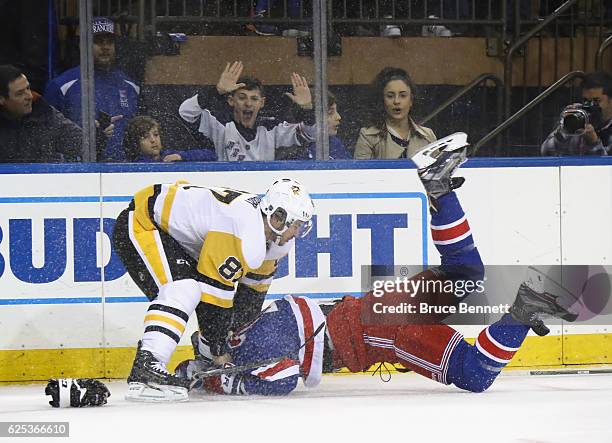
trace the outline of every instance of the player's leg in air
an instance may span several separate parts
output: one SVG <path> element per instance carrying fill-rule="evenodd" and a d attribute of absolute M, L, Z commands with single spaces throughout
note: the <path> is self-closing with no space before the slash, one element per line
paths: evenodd
<path fill-rule="evenodd" d="M 430 225 L 433 241 L 441 256 L 441 265 L 433 269 L 427 270 L 411 278 L 415 282 L 443 283 L 456 280 L 475 281 L 482 279 L 484 270 L 480 256 L 474 242 L 467 219 L 454 190 L 463 184 L 464 178 L 452 178 L 455 171 L 466 159 L 467 136 L 462 133 L 457 133 L 429 145 L 412 157 L 418 168 L 418 174 L 425 188 L 430 206 L 431 220 Z M 408 294 L 402 292 L 388 291 L 381 297 L 375 297 L 372 292 L 359 299 L 347 298 L 330 312 L 328 319 L 328 331 L 336 353 L 351 371 L 360 371 L 379 361 L 394 361 L 393 341 L 400 326 L 410 324 L 419 331 L 423 324 L 432 325 L 444 319 L 448 315 L 412 316 L 409 322 L 404 314 L 396 315 L 394 322 L 384 323 L 390 316 L 370 316 L 376 303 L 383 303 L 396 306 L 403 302 L 409 302 L 417 306 L 422 302 L 432 305 L 453 305 L 460 301 L 453 294 L 435 289 Z M 342 352 L 346 346 L 348 352 Z"/>
<path fill-rule="evenodd" d="M 426 326 L 408 325 L 398 328 L 397 334 L 393 342 L 393 348 L 399 362 L 423 375 L 445 384 L 453 384 L 462 389 L 473 392 L 481 392 L 489 388 L 501 371 L 511 360 L 520 347 L 530 329 L 540 336 L 548 334 L 549 330 L 540 318 L 543 314 L 573 322 L 577 316 L 571 312 L 558 301 L 560 297 L 545 292 L 529 279 L 520 285 L 516 298 L 508 313 L 499 320 L 481 331 L 474 345 L 468 344 L 457 331 L 446 325 L 436 325 Z"/>
<path fill-rule="evenodd" d="M 445 384 L 453 384 L 459 388 L 474 392 L 481 392 L 488 388 L 519 348 L 531 327 L 540 336 L 549 332 L 540 318 L 543 313 L 571 321 L 576 317 L 559 304 L 555 297 L 548 294 L 530 280 L 520 286 L 516 299 L 508 313 L 480 333 L 474 346 L 465 341 L 459 332 L 444 324 L 408 324 L 401 326 L 369 326 L 361 323 L 364 305 L 370 295 L 366 295 L 362 300 L 350 298 L 335 306 L 327 317 L 328 331 L 332 350 L 333 366 L 345 365 L 353 372 L 361 371 L 379 361 L 399 363 L 427 377 Z M 450 278 L 483 277 L 476 271 L 481 263 L 468 227 L 452 230 L 466 222 L 455 195 L 451 190 L 461 185 L 462 181 L 452 178 L 452 174 L 462 161 L 460 148 L 454 149 L 447 139 L 440 140 L 439 144 L 448 144 L 451 149 L 444 151 L 429 165 L 423 166 L 418 160 L 419 174 L 428 193 L 432 209 L 432 234 L 442 259 L 442 274 L 450 272 Z M 431 145 L 422 151 L 431 150 Z"/>

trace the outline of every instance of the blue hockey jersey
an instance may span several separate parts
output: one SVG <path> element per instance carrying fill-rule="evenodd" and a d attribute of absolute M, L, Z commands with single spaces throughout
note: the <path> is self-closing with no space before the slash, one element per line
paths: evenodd
<path fill-rule="evenodd" d="M 124 117 L 114 123 L 115 127 L 112 137 L 108 141 L 106 147 L 101 156 L 101 161 L 126 161 L 123 146 L 124 131 L 130 119 L 137 113 L 140 88 L 121 71 L 117 69 L 112 69 L 108 72 L 97 69 L 94 73 L 96 113 L 96 119 L 99 119 L 100 110 L 114 116 L 122 115 Z M 81 126 L 81 98 L 80 65 L 66 71 L 51 81 L 47 86 L 44 97 L 48 102 L 68 118 Z"/>
<path fill-rule="evenodd" d="M 320 382 L 322 373 L 324 340 L 324 327 L 311 339 L 319 326 L 325 322 L 325 317 L 316 302 L 305 297 L 288 296 L 274 302 L 254 321 L 235 333 L 228 341 L 233 363 L 238 366 L 285 356 L 281 361 L 248 370 L 240 374 L 227 377 L 224 383 L 228 386 L 224 393 L 243 395 L 285 395 L 294 390 L 301 376 L 306 387 L 314 387 Z M 301 347 L 307 341 L 306 345 Z"/>

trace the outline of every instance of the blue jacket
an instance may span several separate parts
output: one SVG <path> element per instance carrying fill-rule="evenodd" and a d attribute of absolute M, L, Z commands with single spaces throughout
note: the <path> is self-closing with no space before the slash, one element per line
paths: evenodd
<path fill-rule="evenodd" d="M 124 132 L 128 122 L 137 112 L 140 88 L 121 71 L 116 68 L 109 71 L 94 70 L 96 118 L 98 120 L 100 111 L 104 111 L 112 116 L 123 115 L 123 118 L 115 122 L 115 127 L 113 135 L 108 141 L 106 147 L 101 154 L 101 161 L 125 161 L 125 155 L 122 147 Z M 51 81 L 47 86 L 44 96 L 49 103 L 64 114 L 68 118 L 81 126 L 81 104 L 80 65 L 66 71 Z"/>
<path fill-rule="evenodd" d="M 216 161 L 217 157 L 215 151 L 212 149 L 199 149 L 177 150 L 167 150 L 165 149 L 161 151 L 159 160 L 154 160 L 150 157 L 142 155 L 132 161 L 135 163 L 158 162 L 163 162 L 164 157 L 171 154 L 178 154 L 182 157 L 182 161 L 195 162 L 212 161 Z"/>
<path fill-rule="evenodd" d="M 329 160 L 352 159 L 353 157 L 341 140 L 336 136 L 329 136 Z M 308 148 L 308 159 L 316 160 L 316 143 L 311 143 Z"/>

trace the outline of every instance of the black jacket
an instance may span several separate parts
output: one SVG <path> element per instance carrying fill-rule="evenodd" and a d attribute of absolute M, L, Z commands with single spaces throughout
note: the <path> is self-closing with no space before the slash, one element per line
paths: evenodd
<path fill-rule="evenodd" d="M 0 110 L 0 163 L 36 163 L 69 162 L 81 161 L 82 155 L 82 129 L 64 116 L 41 97 L 34 99 L 31 113 L 19 120 L 11 120 Z"/>

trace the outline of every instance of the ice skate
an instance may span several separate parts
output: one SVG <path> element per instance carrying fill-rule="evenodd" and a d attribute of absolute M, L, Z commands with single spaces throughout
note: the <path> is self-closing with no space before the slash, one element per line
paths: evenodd
<path fill-rule="evenodd" d="M 515 300 L 509 311 L 514 319 L 532 328 L 535 333 L 540 336 L 545 336 L 550 332 L 549 328 L 544 323 L 540 317 L 544 315 L 550 315 L 571 322 L 575 321 L 578 315 L 569 311 L 566 307 L 562 306 L 560 302 L 567 298 L 566 294 L 558 295 L 552 294 L 544 290 L 544 280 L 545 276 L 533 268 L 529 268 L 528 277 L 520 286 Z"/>
<path fill-rule="evenodd" d="M 140 342 L 138 348 L 131 372 L 127 380 L 129 386 L 126 395 L 126 400 L 134 401 L 153 402 L 167 402 L 188 401 L 188 396 L 189 380 L 177 376 L 172 374 L 168 371 L 163 363 L 156 359 L 150 351 L 141 349 L 141 344 Z"/>
<path fill-rule="evenodd" d="M 434 208 L 437 199 L 460 187 L 464 183 L 465 179 L 461 177 L 453 178 L 454 173 L 466 160 L 467 134 L 458 132 L 430 144 L 426 146 L 411 158 L 417 167 L 419 176 L 425 188 L 431 203 Z"/>

